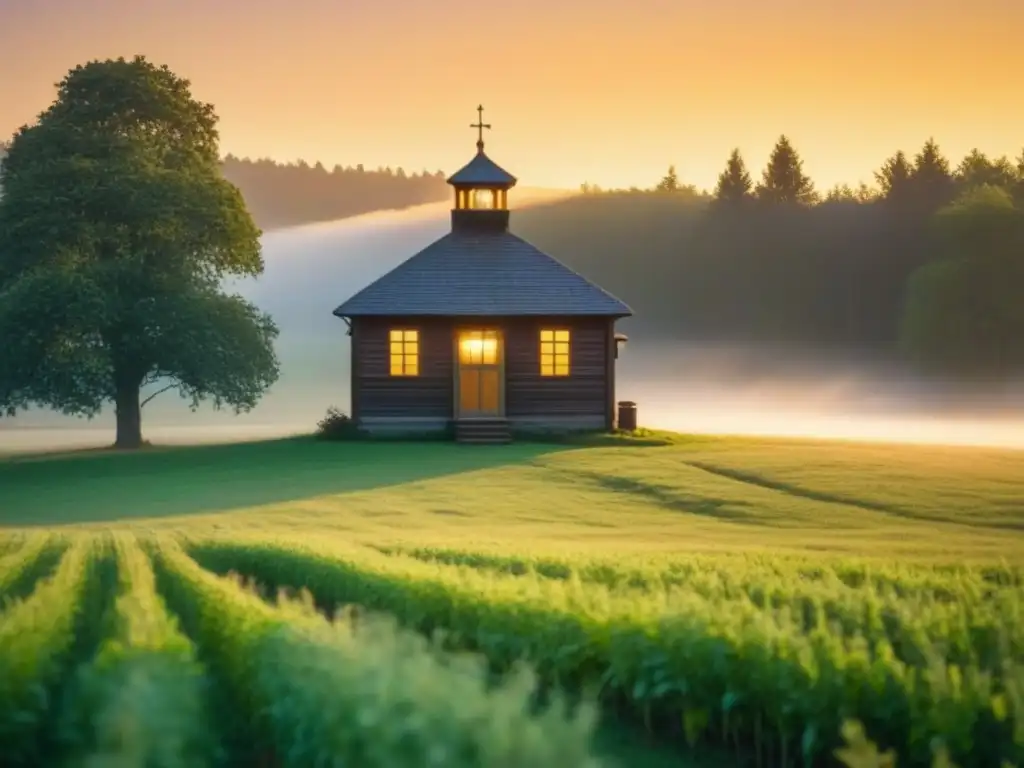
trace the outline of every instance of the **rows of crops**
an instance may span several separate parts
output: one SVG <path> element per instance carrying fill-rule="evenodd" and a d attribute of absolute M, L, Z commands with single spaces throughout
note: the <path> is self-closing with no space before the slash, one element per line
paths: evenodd
<path fill-rule="evenodd" d="M 1024 590 L 1019 569 L 890 571 L 853 564 L 828 568 L 802 561 L 703 558 L 647 568 L 633 564 L 617 575 L 614 564 L 590 565 L 552 579 L 520 567 L 515 574 L 497 572 L 479 557 L 467 556 L 471 566 L 355 551 L 344 554 L 298 547 L 206 541 L 190 547 L 199 561 L 217 572 L 239 571 L 273 587 L 306 586 L 326 611 L 350 602 L 389 613 L 422 632 L 445 629 L 448 644 L 482 651 L 498 670 L 523 657 L 534 663 L 543 679 L 554 683 L 599 688 L 601 699 L 657 729 L 677 729 L 681 738 L 723 745 L 783 764 L 809 763 L 833 752 L 843 720 L 856 717 L 876 742 L 899 753 L 902 765 L 928 765 L 940 745 L 962 766 L 998 766 L 1003 760 L 1019 764 L 1024 756 Z"/>
<path fill-rule="evenodd" d="M 577 768 L 604 766 L 592 753 L 593 711 L 584 707 L 569 716 L 564 707 L 530 708 L 535 685 L 526 673 L 495 686 L 479 661 L 445 656 L 414 633 L 398 631 L 384 620 L 329 622 L 308 604 L 286 600 L 269 603 L 233 580 L 220 578 L 201 568 L 171 541 L 141 543 L 129 536 L 64 539 L 42 537 L 28 541 L 0 561 L 0 570 L 36 568 L 54 547 L 64 554 L 41 577 L 25 599 L 9 601 L 0 615 L 0 751 L 4 766 L 74 765 L 142 768 L 226 765 L 251 766 L 502 766 L 555 765 Z"/>
<path fill-rule="evenodd" d="M 372 550 L 293 547 L 255 540 L 140 541 L 129 535 L 69 536 L 34 534 L 0 542 L 0 754 L 5 766 L 53 765 L 146 767 L 207 766 L 609 766 L 592 746 L 598 707 L 635 722 L 665 740 L 717 750 L 726 762 L 781 766 L 826 764 L 846 727 L 845 764 L 858 768 L 887 765 L 852 722 L 861 722 L 868 738 L 898 754 L 900 766 L 943 765 L 948 755 L 961 767 L 1024 764 L 1024 589 L 1018 569 L 881 570 L 855 564 L 824 567 L 807 561 L 698 558 L 630 563 L 508 559 L 441 551 L 385 554 Z M 310 599 L 281 597 L 279 588 L 308 588 Z M 441 644 L 424 639 L 442 630 Z M 560 688 L 576 703 L 563 704 Z"/>

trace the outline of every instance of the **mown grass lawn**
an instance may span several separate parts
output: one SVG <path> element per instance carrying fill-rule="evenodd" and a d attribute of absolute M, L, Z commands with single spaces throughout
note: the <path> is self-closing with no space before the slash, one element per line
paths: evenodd
<path fill-rule="evenodd" d="M 297 438 L 244 444 L 155 449 L 129 454 L 99 451 L 47 456 L 17 457 L 0 461 L 0 526 L 15 528 L 44 526 L 107 527 L 223 532 L 233 529 L 289 536 L 343 537 L 350 542 L 381 546 L 510 547 L 535 552 L 575 550 L 621 555 L 632 552 L 761 551 L 909 559 L 926 562 L 1016 559 L 1024 556 L 1024 451 L 736 438 L 681 438 L 666 446 L 579 447 L 518 443 L 507 446 L 465 446 L 446 443 L 327 443 Z"/>

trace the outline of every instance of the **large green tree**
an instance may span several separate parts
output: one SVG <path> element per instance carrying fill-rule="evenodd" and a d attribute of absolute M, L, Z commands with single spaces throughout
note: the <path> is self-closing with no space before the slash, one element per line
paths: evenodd
<path fill-rule="evenodd" d="M 221 292 L 223 277 L 259 275 L 263 269 L 259 235 L 238 189 L 224 179 L 219 168 L 216 118 L 213 108 L 192 98 L 189 82 L 139 56 L 132 60 L 94 61 L 71 70 L 58 87 L 57 99 L 33 124 L 17 131 L 3 164 L 4 195 L 0 202 L 0 410 L 9 415 L 34 404 L 69 414 L 92 416 L 111 401 L 116 409 L 116 446 L 130 448 L 142 445 L 141 416 L 143 386 L 176 389 L 196 407 L 203 399 L 241 411 L 252 408 L 279 375 L 273 343 L 278 331 L 271 319 L 241 297 Z"/>
<path fill-rule="evenodd" d="M 1003 379 L 1024 369 L 1024 281 L 1024 212 L 1015 206 L 1007 190 L 989 184 L 969 189 L 933 216 L 933 227 L 948 250 L 944 257 L 917 270 L 909 282 L 901 343 L 911 358 L 923 368 L 954 375 Z"/>
<path fill-rule="evenodd" d="M 772 203 L 783 203 L 809 205 L 819 200 L 812 181 L 803 171 L 803 162 L 787 136 L 781 135 L 773 149 L 768 164 L 763 173 L 761 183 L 757 184 L 756 193 L 758 199 Z"/>

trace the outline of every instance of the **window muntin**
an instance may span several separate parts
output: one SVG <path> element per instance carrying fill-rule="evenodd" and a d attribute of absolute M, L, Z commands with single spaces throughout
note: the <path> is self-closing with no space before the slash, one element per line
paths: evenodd
<path fill-rule="evenodd" d="M 418 331 L 414 329 L 391 329 L 389 336 L 390 366 L 390 376 L 419 376 L 419 338 Z"/>
<path fill-rule="evenodd" d="M 540 375 L 545 377 L 552 376 L 568 376 L 570 372 L 570 352 L 571 338 L 569 329 L 541 329 L 540 334 Z"/>

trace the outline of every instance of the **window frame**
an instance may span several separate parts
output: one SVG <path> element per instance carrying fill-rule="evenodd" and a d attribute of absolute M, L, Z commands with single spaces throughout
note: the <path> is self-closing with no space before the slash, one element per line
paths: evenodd
<path fill-rule="evenodd" d="M 421 334 L 419 328 L 409 327 L 391 327 L 388 331 L 388 376 L 398 378 L 411 378 L 420 376 L 422 368 L 421 361 Z M 396 360 L 400 362 L 396 370 Z M 396 353 L 396 344 L 399 351 Z"/>
<path fill-rule="evenodd" d="M 543 327 L 539 330 L 538 339 L 538 368 L 540 376 L 544 378 L 566 378 L 572 375 L 572 329 L 567 327 Z M 545 358 L 549 358 L 550 362 L 546 362 Z"/>

